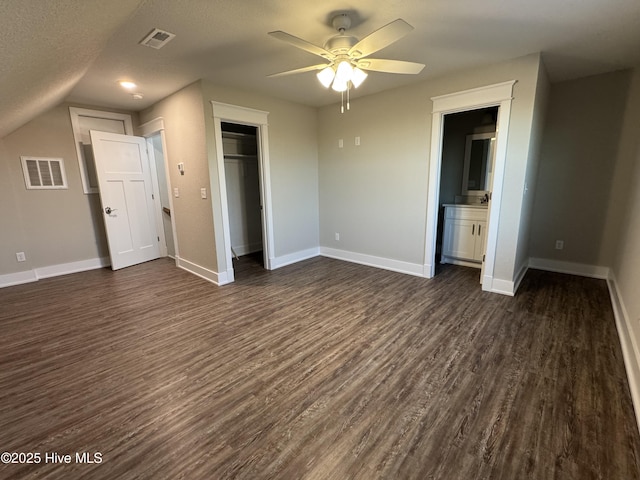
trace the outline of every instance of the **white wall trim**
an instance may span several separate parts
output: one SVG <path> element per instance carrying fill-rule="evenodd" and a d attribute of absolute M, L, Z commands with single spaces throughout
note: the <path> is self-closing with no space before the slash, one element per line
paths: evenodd
<path fill-rule="evenodd" d="M 110 261 L 109 257 L 96 258 L 42 267 L 15 273 L 0 275 L 0 288 L 37 281 L 37 280 L 102 268 L 110 266 Z"/>
<path fill-rule="evenodd" d="M 229 283 L 226 272 L 219 273 L 201 266 L 192 262 L 186 260 L 182 258 L 176 257 L 176 265 L 180 268 L 184 270 L 216 285 L 221 286 Z"/>
<path fill-rule="evenodd" d="M 510 280 L 498 279 L 493 279 L 491 282 L 491 287 L 490 292 L 510 296 L 515 296 L 515 282 Z"/>
<path fill-rule="evenodd" d="M 513 86 L 517 81 L 511 80 L 503 82 L 452 93 L 432 97 L 434 104 L 434 112 L 439 111 L 446 112 L 467 111 L 469 105 L 480 105 L 476 108 L 483 108 L 483 105 L 488 106 L 492 106 L 496 101 L 500 101 L 511 98 Z"/>
<path fill-rule="evenodd" d="M 27 283 L 34 282 L 38 280 L 34 270 L 26 270 L 28 271 L 14 272 L 16 273 L 4 274 L 0 275 L 0 288 L 8 287 L 21 284 Z"/>
<path fill-rule="evenodd" d="M 486 274 L 483 277 L 482 290 L 509 296 L 514 296 L 516 293 L 528 269 L 528 264 L 525 263 L 521 268 L 513 280 L 498 279 Z"/>
<path fill-rule="evenodd" d="M 616 325 L 623 356 L 628 381 L 637 423 L 640 431 L 640 350 L 634 335 L 632 335 L 632 331 L 630 319 L 622 298 L 620 294 L 614 274 L 610 272 L 607 282 L 611 299 Z"/>
<path fill-rule="evenodd" d="M 609 278 L 610 269 L 607 267 L 590 265 L 578 263 L 538 258 L 529 258 L 528 267 L 531 268 L 554 272 L 570 274 L 592 278 L 605 279 Z"/>
<path fill-rule="evenodd" d="M 157 117 L 147 122 L 142 124 L 137 127 L 140 134 L 140 136 L 147 137 L 154 135 L 156 133 L 165 129 L 164 121 L 163 117 Z"/>
<path fill-rule="evenodd" d="M 515 295 L 529 268 L 529 266 L 528 262 L 525 262 L 525 263 L 521 268 L 516 276 L 514 280 L 514 284 L 513 293 Z"/>
<path fill-rule="evenodd" d="M 313 248 L 295 252 L 278 257 L 273 258 L 271 263 L 272 269 L 275 269 L 283 267 L 302 261 L 315 257 L 320 255 L 320 249 L 317 247 Z"/>
<path fill-rule="evenodd" d="M 397 260 L 380 257 L 343 250 L 326 247 L 320 247 L 320 255 L 327 257 L 342 260 L 354 263 L 370 266 L 401 273 L 422 277 L 424 276 L 424 265 L 417 263 L 413 263 Z"/>
<path fill-rule="evenodd" d="M 174 254 L 179 257 L 179 244 L 178 240 L 175 216 L 175 210 L 173 201 L 174 197 L 172 190 L 169 157 L 166 142 L 164 117 L 156 117 L 138 127 L 140 134 L 147 139 L 159 133 L 160 135 L 164 161 L 164 165 L 166 184 L 169 207 L 172 213 L 170 217 L 174 246 Z M 166 249 L 166 238 L 164 234 L 163 222 L 156 220 L 158 231 L 161 232 L 164 239 L 165 251 Z M 157 170 L 154 177 L 157 184 Z M 161 217 L 160 209 L 157 205 L 158 213 Z M 153 163 L 155 168 L 155 160 Z M 156 200 L 159 202 L 159 198 Z"/>
<path fill-rule="evenodd" d="M 98 188 L 90 186 L 86 163 L 82 149 L 81 126 L 81 117 L 87 117 L 122 121 L 123 123 L 126 135 L 133 135 L 134 133 L 131 115 L 121 113 L 74 107 L 69 107 L 70 116 L 77 158 L 79 165 L 84 194 L 94 194 L 99 193 Z"/>
<path fill-rule="evenodd" d="M 101 257 L 92 259 L 67 263 L 43 267 L 34 269 L 34 271 L 38 279 L 48 278 L 102 268 L 110 266 L 111 264 L 109 257 Z"/>

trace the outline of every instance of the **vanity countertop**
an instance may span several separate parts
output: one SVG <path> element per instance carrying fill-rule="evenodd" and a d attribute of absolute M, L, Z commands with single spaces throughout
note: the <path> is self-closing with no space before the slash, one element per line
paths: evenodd
<path fill-rule="evenodd" d="M 443 204 L 444 207 L 465 207 L 472 208 L 487 209 L 488 204 L 454 204 L 446 203 L 448 204 Z"/>

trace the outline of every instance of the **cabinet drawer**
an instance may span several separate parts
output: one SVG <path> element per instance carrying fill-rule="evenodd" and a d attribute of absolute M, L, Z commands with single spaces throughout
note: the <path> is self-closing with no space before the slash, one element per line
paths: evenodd
<path fill-rule="evenodd" d="M 486 221 L 487 217 L 487 208 L 480 208 L 460 206 L 445 206 L 445 218 L 448 219 L 471 220 L 472 221 Z"/>

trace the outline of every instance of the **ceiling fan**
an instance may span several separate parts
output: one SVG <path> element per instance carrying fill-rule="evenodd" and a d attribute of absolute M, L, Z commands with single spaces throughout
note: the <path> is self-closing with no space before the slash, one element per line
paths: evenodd
<path fill-rule="evenodd" d="M 395 42 L 410 32 L 414 28 L 402 19 L 397 19 L 370 34 L 361 40 L 345 33 L 351 25 L 351 19 L 346 13 L 335 15 L 332 21 L 332 25 L 338 32 L 321 47 L 282 31 L 268 32 L 272 37 L 323 58 L 327 62 L 269 75 L 269 78 L 318 70 L 317 77 L 325 88 L 331 87 L 338 92 L 348 92 L 351 86 L 357 88 L 368 75 L 365 71 L 370 71 L 400 74 L 419 74 L 426 65 L 418 63 L 397 60 L 370 58 L 368 56 Z M 347 110 L 349 105 L 347 100 Z"/>

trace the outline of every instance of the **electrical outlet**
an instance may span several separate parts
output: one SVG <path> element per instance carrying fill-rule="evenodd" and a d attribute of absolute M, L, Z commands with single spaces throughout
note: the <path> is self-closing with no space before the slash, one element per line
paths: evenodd
<path fill-rule="evenodd" d="M 564 244 L 563 240 L 556 240 L 555 247 L 555 249 L 560 250 L 562 250 L 564 248 Z"/>
<path fill-rule="evenodd" d="M 355 138 L 355 146 L 360 146 L 360 138 L 361 137 L 357 136 Z"/>
<path fill-rule="evenodd" d="M 335 239 L 336 241 L 340 241 L 340 235 L 337 231 L 335 234 Z"/>
<path fill-rule="evenodd" d="M 343 148 L 344 143 L 343 140 L 344 139 L 339 139 L 338 142 L 338 146 L 339 148 Z"/>
<path fill-rule="evenodd" d="M 174 196 L 175 198 L 179 198 L 180 194 L 179 193 L 179 189 L 180 188 L 176 187 L 174 189 Z"/>
<path fill-rule="evenodd" d="M 202 200 L 207 198 L 207 190 L 206 188 L 202 188 L 200 190 Z"/>
<path fill-rule="evenodd" d="M 17 252 L 16 255 L 17 261 L 20 262 L 25 262 L 26 260 L 26 256 L 24 252 Z"/>

